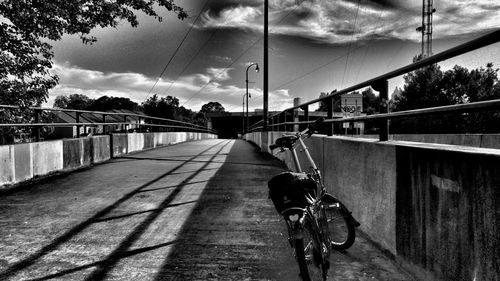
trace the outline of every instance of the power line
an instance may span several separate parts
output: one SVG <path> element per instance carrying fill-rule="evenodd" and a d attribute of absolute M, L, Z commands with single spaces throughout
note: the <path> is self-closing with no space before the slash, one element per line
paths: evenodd
<path fill-rule="evenodd" d="M 191 59 L 185 66 L 179 74 L 176 80 L 170 83 L 169 87 L 163 93 L 165 96 L 172 87 L 178 81 L 180 77 L 187 69 L 192 63 L 194 60 L 208 44 L 215 34 L 220 30 L 222 25 L 226 22 L 229 16 L 229 13 L 224 19 L 222 23 L 218 25 L 216 29 L 214 30 L 210 36 L 203 44 L 198 50 L 194 56 Z M 240 0 L 238 4 L 239 5 L 241 4 L 242 0 Z"/>
<path fill-rule="evenodd" d="M 362 61 L 361 60 L 360 66 L 356 75 L 355 81 L 357 81 L 362 68 L 363 68 L 364 62 L 365 62 L 368 50 L 368 45 L 365 49 L 365 50 Z M 378 15 L 377 24 L 374 26 L 376 26 L 374 30 L 376 31 L 377 29 L 381 28 L 383 24 L 382 20 L 382 16 L 383 10 L 380 10 L 379 14 Z"/>
<path fill-rule="evenodd" d="M 225 68 L 213 77 L 217 77 L 223 73 L 235 63 L 252 48 L 259 42 L 264 39 L 263 38 L 259 38 L 253 43 L 248 47 L 234 60 Z M 201 93 L 203 89 L 204 89 L 211 83 L 213 79 L 210 79 L 205 85 L 185 102 L 181 105 L 183 106 L 195 97 Z M 291 13 L 301 4 L 297 5 L 291 10 L 274 25 L 276 25 L 280 24 L 283 20 L 291 14 Z"/>
<path fill-rule="evenodd" d="M 341 88 L 343 87 L 345 77 L 348 64 L 349 56 L 351 48 L 353 38 L 356 30 L 356 26 L 359 9 L 361 0 L 358 0 L 357 6 L 354 23 L 353 30 L 353 34 L 351 35 L 351 39 L 349 42 L 347 56 L 342 79 Z"/>
<path fill-rule="evenodd" d="M 254 46 L 261 40 L 257 40 L 249 47 L 234 60 L 225 68 L 216 74 L 214 77 L 218 77 L 223 73 L 229 68 L 233 65 Z M 184 102 L 182 106 L 183 106 L 196 96 L 201 93 L 203 89 L 204 89 L 211 83 L 213 79 L 210 79 L 206 84 L 185 102 Z"/>
<path fill-rule="evenodd" d="M 202 12 L 208 4 L 208 0 L 206 0 L 205 4 L 201 10 L 200 11 L 195 20 L 179 44 L 167 63 L 158 77 L 156 81 L 149 91 L 148 94 L 145 99 L 146 100 L 149 96 L 163 75 L 181 47 L 192 30 L 195 24 L 198 20 Z"/>
<path fill-rule="evenodd" d="M 349 54 L 347 53 L 344 54 L 326 63 L 303 74 L 276 87 L 274 88 L 277 89 L 292 83 L 305 77 L 327 66 L 347 56 Z M 362 48 L 364 46 L 358 46 L 355 50 Z"/>

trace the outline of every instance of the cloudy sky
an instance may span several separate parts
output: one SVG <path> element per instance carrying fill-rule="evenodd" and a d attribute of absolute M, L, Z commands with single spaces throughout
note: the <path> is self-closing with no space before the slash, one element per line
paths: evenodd
<path fill-rule="evenodd" d="M 139 28 L 132 28 L 126 21 L 118 27 L 94 30 L 92 34 L 98 38 L 98 42 L 90 46 L 82 44 L 78 36 L 65 36 L 61 41 L 53 43 L 56 62 L 53 71 L 60 76 L 60 84 L 51 92 L 48 106 L 52 105 L 55 96 L 79 93 L 95 98 L 105 95 L 127 97 L 139 104 L 153 94 L 178 97 L 182 106 L 198 111 L 208 101 L 218 101 L 229 111 L 241 111 L 245 85 L 245 70 L 250 63 L 257 62 L 262 69 L 263 51 L 263 0 L 176 0 L 189 14 L 189 18 L 179 21 L 175 14 L 162 11 L 164 20 L 160 23 L 139 13 Z M 317 98 L 320 93 L 348 87 L 410 63 L 415 55 L 419 54 L 421 35 L 415 30 L 421 23 L 422 0 L 269 0 L 269 92 L 269 109 L 273 111 L 291 107 L 294 97 L 300 97 L 305 101 Z M 434 3 L 433 53 L 439 52 L 477 37 L 500 27 L 500 3 L 496 0 L 441 0 Z M 485 66 L 488 61 L 500 67 L 500 43 L 442 63 L 443 70 L 458 64 L 471 68 Z M 251 98 L 249 104 L 251 110 L 262 107 L 262 72 L 256 73 L 253 66 L 249 74 Z M 404 82 L 401 76 L 390 81 L 390 91 Z"/>

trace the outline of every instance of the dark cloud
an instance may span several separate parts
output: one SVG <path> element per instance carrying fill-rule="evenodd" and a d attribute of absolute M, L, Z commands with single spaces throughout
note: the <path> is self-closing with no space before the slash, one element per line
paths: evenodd
<path fill-rule="evenodd" d="M 487 4 L 483 4 L 479 5 L 480 8 L 484 10 L 497 12 L 500 11 L 500 4 L 497 4 L 489 3 Z"/>
<path fill-rule="evenodd" d="M 260 1 L 242 0 L 218 0 L 216 1 L 210 1 L 208 8 L 209 12 L 209 16 L 214 17 L 219 17 L 222 11 L 240 6 L 247 7 L 257 7 L 261 6 L 262 3 Z"/>
<path fill-rule="evenodd" d="M 399 9 L 404 7 L 402 6 L 401 1 L 391 0 L 344 0 L 347 2 L 358 4 L 362 6 L 367 6 L 384 9 Z"/>

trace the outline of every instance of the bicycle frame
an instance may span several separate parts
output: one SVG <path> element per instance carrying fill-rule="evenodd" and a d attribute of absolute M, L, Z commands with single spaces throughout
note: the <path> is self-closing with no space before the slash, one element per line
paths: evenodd
<path fill-rule="evenodd" d="M 312 170 L 313 179 L 317 181 L 321 189 L 321 193 L 324 193 L 325 189 L 322 179 L 320 170 L 319 170 L 314 161 L 306 145 L 303 140 L 307 133 L 309 129 L 307 129 L 301 132 L 298 132 L 293 135 L 297 136 L 297 141 L 294 145 L 290 150 L 296 169 L 299 173 L 303 172 L 295 147 L 299 146 L 302 147 L 304 153 L 309 163 Z"/>

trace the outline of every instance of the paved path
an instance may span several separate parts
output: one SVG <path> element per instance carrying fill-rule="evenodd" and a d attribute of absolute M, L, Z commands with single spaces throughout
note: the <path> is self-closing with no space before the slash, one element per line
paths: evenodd
<path fill-rule="evenodd" d="M 267 196 L 267 180 L 285 168 L 280 162 L 260 153 L 248 143 L 238 140 L 208 140 L 197 142 L 185 143 L 115 159 L 88 169 L 50 179 L 15 191 L 0 193 L 0 280 L 298 280 L 298 269 L 285 236 L 286 230 Z M 331 258 L 332 266 L 329 280 L 411 280 L 362 238 L 358 238 L 354 246 L 346 253 L 334 253 Z"/>

